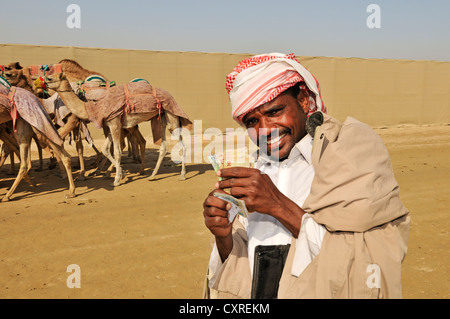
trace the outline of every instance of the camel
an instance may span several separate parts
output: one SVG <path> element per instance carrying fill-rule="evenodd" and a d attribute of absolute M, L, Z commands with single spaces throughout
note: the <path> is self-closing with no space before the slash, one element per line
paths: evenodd
<path fill-rule="evenodd" d="M 69 182 L 69 192 L 65 197 L 70 198 L 75 197 L 75 187 L 72 174 L 70 155 L 62 148 L 62 140 L 56 141 L 59 137 L 50 119 L 44 110 L 42 105 L 37 97 L 27 90 L 17 87 L 8 87 L 1 85 L 0 90 L 2 97 L 0 107 L 0 124 L 15 120 L 14 125 L 15 130 L 14 134 L 19 146 L 20 167 L 16 179 L 6 195 L 2 198 L 2 202 L 8 201 L 23 178 L 28 179 L 28 172 L 31 168 L 30 147 L 32 137 L 36 132 L 41 134 L 46 139 L 46 143 L 52 148 L 55 154 L 61 161 L 64 166 Z M 34 125 L 30 124 L 28 119 L 37 115 L 39 115 L 39 123 L 40 129 L 37 129 Z M 33 105 L 34 111 L 39 113 L 34 113 L 30 115 L 25 115 L 28 105 Z M 11 101 L 14 101 L 18 116 L 13 115 Z M 20 105 L 15 98 L 18 94 L 21 98 L 20 101 L 24 101 L 29 104 Z M 13 97 L 9 97 L 12 92 Z"/>
<path fill-rule="evenodd" d="M 77 83 L 84 83 L 90 78 L 97 78 L 97 80 L 94 80 L 94 87 L 100 87 L 100 81 L 102 85 L 108 83 L 108 79 L 100 73 L 83 68 L 79 63 L 73 60 L 69 59 L 64 59 L 59 62 L 62 66 L 62 70 L 65 74 L 67 79 L 70 83 L 76 82 Z M 138 152 L 142 145 L 145 141 L 138 127 L 131 131 L 124 129 L 122 137 L 123 139 L 127 138 L 128 152 L 128 157 L 132 156 L 134 161 L 142 161 L 139 157 Z M 103 161 L 98 168 L 97 171 L 106 163 Z M 107 136 L 107 132 L 104 132 L 105 136 Z M 81 84 L 82 87 L 85 84 Z M 77 86 L 80 88 L 80 85 Z"/>
<path fill-rule="evenodd" d="M 146 141 L 140 131 L 137 125 L 131 129 L 122 128 L 121 143 L 121 150 L 125 149 L 125 139 L 127 139 L 128 157 L 132 157 L 135 162 L 141 162 L 141 167 L 138 174 L 143 174 L 145 167 L 145 149 Z M 81 95 L 83 100 L 88 102 L 91 101 L 96 102 L 105 94 L 107 89 L 112 86 L 116 86 L 114 82 L 108 82 L 104 77 L 97 75 L 86 78 L 86 80 L 79 83 L 75 91 L 79 96 Z M 104 159 L 94 172 L 90 173 L 90 175 L 95 175 L 99 173 L 109 159 L 105 157 Z M 112 163 L 107 170 L 105 177 L 108 177 L 111 170 L 112 170 L 114 166 Z M 108 128 L 104 126 L 104 135 L 108 137 Z M 144 81 L 149 84 L 148 81 L 141 79 L 136 79 L 130 82 L 135 82 L 139 80 Z"/>
<path fill-rule="evenodd" d="M 36 95 L 38 94 L 34 91 L 33 87 L 30 83 L 32 78 L 23 73 L 23 68 L 19 62 L 14 62 L 7 65 L 4 65 L 3 68 L 4 77 L 11 85 L 23 88 Z M 43 164 L 42 149 L 45 149 L 50 155 L 50 161 L 49 168 L 54 168 L 55 162 L 55 158 L 53 152 L 49 146 L 44 144 L 43 140 L 38 133 L 33 135 L 33 139 L 37 146 L 39 158 L 39 166 L 37 171 L 43 171 Z M 13 153 L 10 153 L 11 160 L 13 160 Z"/>
<path fill-rule="evenodd" d="M 95 77 L 100 77 L 106 82 L 109 80 L 102 74 L 98 72 L 86 69 L 77 62 L 73 60 L 69 59 L 63 59 L 58 62 L 61 66 L 63 72 L 70 83 L 78 82 L 83 82 L 90 77 L 97 76 Z M 133 155 L 133 159 L 138 160 L 138 156 L 136 156 L 136 150 L 140 148 L 138 143 L 142 143 L 142 136 L 138 128 L 135 128 L 131 131 L 124 130 L 123 138 L 127 138 L 128 142 L 128 149 L 132 151 L 128 155 Z M 93 146 L 97 156 L 96 164 L 100 163 L 97 167 L 97 172 L 105 163 L 105 159 L 101 164 L 100 161 L 101 157 L 101 153 Z M 76 116 L 72 114 L 68 120 L 71 124 L 76 121 Z M 107 136 L 107 132 L 104 131 L 105 136 Z M 63 134 L 65 132 L 60 132 Z"/>
<path fill-rule="evenodd" d="M 123 175 L 121 164 L 121 157 L 122 153 L 120 145 L 122 130 L 124 128 L 132 130 L 140 123 L 154 119 L 158 116 L 158 112 L 132 112 L 131 113 L 123 112 L 122 116 L 118 116 L 112 117 L 106 120 L 102 121 L 102 127 L 106 127 L 109 131 L 107 138 L 102 148 L 102 152 L 114 165 L 116 169 L 115 178 L 112 186 L 116 187 L 120 185 L 120 181 Z M 48 86 L 58 92 L 61 97 L 72 113 L 76 114 L 80 119 L 89 120 L 89 116 L 84 102 L 80 100 L 70 87 L 70 84 L 63 72 L 46 76 L 46 82 Z M 161 144 L 159 152 L 159 157 L 155 168 L 149 180 L 153 180 L 158 171 L 162 161 L 167 152 L 167 142 L 165 137 L 165 133 L 168 120 L 173 124 L 175 119 L 179 126 L 182 120 L 178 117 L 167 112 L 161 112 L 160 116 L 161 130 Z M 179 179 L 184 181 L 186 172 L 184 159 L 185 151 L 185 147 L 183 147 L 182 167 Z M 113 156 L 110 152 L 111 143 L 113 146 L 114 152 Z"/>
<path fill-rule="evenodd" d="M 58 121 L 54 112 L 55 107 L 54 106 L 55 101 L 58 97 L 56 94 L 51 97 L 42 93 L 44 90 L 41 88 L 36 88 L 32 80 L 32 76 L 23 71 L 23 69 L 19 62 L 16 62 L 4 67 L 9 69 L 7 73 L 5 73 L 7 79 L 12 85 L 22 87 L 30 91 L 35 93 L 36 96 L 40 97 L 42 103 L 49 114 L 54 117 L 55 124 L 59 127 L 58 132 L 63 140 L 72 132 L 75 142 L 75 147 L 77 152 L 80 168 L 78 180 L 85 180 L 85 170 L 83 143 L 80 134 L 82 124 L 76 116 L 72 114 L 68 114 L 65 118 Z M 99 157 L 100 153 L 94 145 L 91 145 Z M 63 60 L 67 62 L 71 60 Z M 61 163 L 59 163 L 61 168 Z M 99 162 L 100 157 L 98 159 Z"/>

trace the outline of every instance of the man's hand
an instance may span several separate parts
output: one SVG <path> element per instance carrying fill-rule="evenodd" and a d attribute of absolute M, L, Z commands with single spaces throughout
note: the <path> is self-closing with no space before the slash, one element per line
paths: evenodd
<path fill-rule="evenodd" d="M 216 245 L 223 262 L 227 258 L 233 247 L 232 236 L 232 223 L 229 222 L 228 217 L 228 211 L 231 207 L 231 204 L 223 200 L 218 198 L 213 195 L 216 192 L 227 193 L 221 190 L 214 190 L 209 193 L 203 204 L 204 209 L 203 213 L 206 226 L 216 238 Z"/>
<path fill-rule="evenodd" d="M 229 189 L 230 194 L 235 197 L 244 200 L 249 213 L 256 211 L 260 213 L 270 215 L 277 219 L 296 237 L 298 236 L 302 217 L 305 212 L 297 205 L 279 191 L 267 174 L 262 174 L 258 169 L 239 167 L 220 169 L 216 174 L 224 179 L 216 183 L 217 190 Z"/>
<path fill-rule="evenodd" d="M 228 219 L 228 211 L 231 207 L 231 204 L 225 201 L 214 196 L 213 194 L 217 192 L 226 193 L 221 190 L 214 190 L 208 194 L 208 196 L 203 203 L 204 211 L 205 224 L 207 227 L 215 237 L 227 237 L 231 232 L 232 226 Z"/>
<path fill-rule="evenodd" d="M 216 189 L 229 189 L 230 195 L 240 199 L 244 200 L 248 210 L 250 212 L 256 211 L 260 213 L 271 215 L 275 214 L 279 207 L 283 205 L 287 198 L 279 191 L 267 174 L 262 174 L 259 169 L 239 167 L 220 169 L 217 174 L 225 179 L 216 183 Z"/>

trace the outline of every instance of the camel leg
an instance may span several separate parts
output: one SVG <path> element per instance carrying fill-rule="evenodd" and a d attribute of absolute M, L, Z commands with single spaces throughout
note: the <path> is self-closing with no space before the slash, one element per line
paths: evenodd
<path fill-rule="evenodd" d="M 87 175 L 90 176 L 97 176 L 103 169 L 106 164 L 109 160 L 104 154 L 103 149 L 106 145 L 108 142 L 109 146 L 107 147 L 110 147 L 110 143 L 107 141 L 109 133 L 104 135 L 106 136 L 106 138 L 101 151 L 98 151 L 93 145 L 93 147 L 97 154 L 97 158 L 95 162 L 91 165 L 97 168 L 92 172 Z"/>
<path fill-rule="evenodd" d="M 69 191 L 67 195 L 64 197 L 68 198 L 72 198 L 76 196 L 75 193 L 75 186 L 73 177 L 72 173 L 71 162 L 71 157 L 69 153 L 61 146 L 58 145 L 54 143 L 50 140 L 48 140 L 48 143 L 55 153 L 55 157 L 59 158 L 59 162 L 61 162 L 65 170 L 69 183 Z"/>
<path fill-rule="evenodd" d="M 42 171 L 43 169 L 43 163 L 42 148 L 38 141 L 36 136 L 34 135 L 33 134 L 33 139 L 35 142 L 37 147 L 39 159 L 39 167 L 35 170 L 38 171 Z"/>
<path fill-rule="evenodd" d="M 15 161 L 14 154 L 16 154 L 20 159 L 20 153 L 16 138 L 11 134 L 6 132 L 6 130 L 2 128 L 0 131 L 0 138 L 4 143 L 3 145 L 5 153 L 5 160 L 9 155 L 10 159 L 10 168 L 9 173 L 10 175 L 14 175 L 15 169 Z"/>
<path fill-rule="evenodd" d="M 132 157 L 134 155 L 133 146 L 128 135 L 126 136 L 127 142 L 127 157 Z"/>
<path fill-rule="evenodd" d="M 14 153 L 7 144 L 7 143 L 4 142 L 1 146 L 1 152 L 0 167 L 3 166 L 7 158 L 10 157 L 11 165 L 10 164 L 9 174 L 14 173 Z"/>
<path fill-rule="evenodd" d="M 184 143 L 181 132 L 180 130 L 178 133 L 178 139 L 181 144 L 182 148 L 182 159 L 181 161 L 182 167 L 179 178 L 177 179 L 181 181 L 186 179 L 185 175 L 186 175 L 185 161 L 186 153 L 186 146 Z"/>
<path fill-rule="evenodd" d="M 138 128 L 138 126 L 134 126 L 136 127 L 130 128 L 128 130 L 130 134 L 128 135 L 131 136 L 131 142 L 134 146 L 135 152 L 139 151 L 140 153 L 139 158 L 140 156 L 141 167 L 138 173 L 138 174 L 142 174 L 144 172 L 145 168 L 145 153 L 146 141 L 144 137 L 142 135 Z"/>
<path fill-rule="evenodd" d="M 60 128 L 59 128 L 58 132 L 62 139 L 63 139 L 79 125 L 79 119 L 73 114 L 71 114 L 68 118 L 66 123 Z"/>
<path fill-rule="evenodd" d="M 154 180 L 156 175 L 165 156 L 167 152 L 167 148 L 166 133 L 166 127 L 167 123 L 165 117 L 166 116 L 161 116 L 161 140 L 162 138 L 161 145 L 159 151 L 159 156 L 154 170 L 152 174 L 149 178 L 148 180 Z"/>
<path fill-rule="evenodd" d="M 103 158 L 103 157 L 102 153 L 98 150 L 94 144 L 92 144 L 92 148 L 93 148 L 97 156 L 97 157 L 94 163 L 90 165 L 93 167 L 97 167 L 101 162 Z"/>
<path fill-rule="evenodd" d="M 0 163 L 0 167 L 3 166 L 3 165 L 7 158 L 12 152 L 8 149 L 4 143 L 1 146 L 1 154 Z"/>
<path fill-rule="evenodd" d="M 173 133 L 173 129 L 179 129 L 177 135 L 178 133 L 178 139 L 182 146 L 182 162 L 181 160 L 182 168 L 178 180 L 185 180 L 186 171 L 185 164 L 186 151 L 186 147 L 183 140 L 181 132 L 181 123 L 180 118 L 168 112 L 166 114 L 167 117 L 167 121 L 172 124 L 170 130 L 169 128 L 170 133 Z"/>
<path fill-rule="evenodd" d="M 95 171 L 90 173 L 89 176 L 96 175 L 101 171 L 108 160 L 109 159 L 104 156 L 103 148 L 100 152 L 94 146 L 94 150 L 95 150 L 97 154 L 97 158 L 95 162 L 95 166 L 97 167 Z M 103 133 L 106 138 L 107 138 L 109 134 L 109 130 L 108 126 L 104 125 L 103 128 Z M 106 139 L 105 142 L 103 146 L 101 147 L 104 147 L 106 142 Z"/>
<path fill-rule="evenodd" d="M 134 135 L 136 138 L 137 142 L 139 146 L 140 154 L 141 168 L 139 173 L 141 174 L 144 172 L 145 166 L 145 158 L 146 142 L 145 138 L 144 138 L 139 129 L 137 125 L 136 128 L 135 132 L 134 130 Z"/>
<path fill-rule="evenodd" d="M 9 148 L 6 144 L 5 142 L 4 144 L 2 144 L 1 158 L 0 163 L 0 167 L 3 166 L 3 165 L 8 157 L 10 158 L 10 166 L 8 174 L 10 175 L 14 175 L 15 169 L 15 165 L 14 152 L 11 150 Z"/>
<path fill-rule="evenodd" d="M 13 175 L 15 170 L 15 160 L 14 155 L 15 153 L 20 160 L 20 154 L 20 148 L 18 144 L 17 139 L 15 136 L 11 136 L 10 134 L 5 132 L 4 130 L 0 130 L 0 139 L 2 139 L 8 148 L 9 150 L 9 154 L 11 163 L 10 170 L 10 174 Z M 26 172 L 23 177 L 25 180 L 30 186 L 35 187 L 35 185 L 31 180 L 27 172 Z M 30 159 L 30 166 L 31 164 L 31 157 Z"/>
<path fill-rule="evenodd" d="M 133 161 L 136 162 L 140 162 L 139 153 L 140 152 L 139 147 L 139 140 L 136 139 L 135 130 L 139 128 L 138 127 L 137 124 L 135 127 L 124 129 L 122 130 L 123 136 L 122 134 L 121 142 L 123 143 L 122 148 L 122 152 L 125 147 L 125 140 L 126 138 L 127 153 L 127 157 L 132 157 Z"/>
<path fill-rule="evenodd" d="M 112 156 L 110 151 L 111 147 L 112 141 L 111 133 L 107 135 L 104 143 L 101 150 L 102 154 L 104 155 L 107 160 L 113 161 Z"/>
<path fill-rule="evenodd" d="M 106 170 L 104 176 L 104 178 L 110 178 L 112 172 L 115 166 L 113 161 L 112 163 L 108 158 L 105 157 L 104 161 L 102 163 L 102 169 L 108 163 L 106 162 L 110 162 L 110 164 Z M 112 136 L 110 136 L 109 145 L 109 154 L 111 154 L 111 158 L 113 158 L 114 150 L 114 145 L 112 140 Z M 124 144 L 122 143 L 123 141 L 122 139 L 120 144 L 121 146 L 121 150 L 123 150 L 123 148 Z"/>
<path fill-rule="evenodd" d="M 134 158 L 133 143 L 132 145 L 130 134 L 131 136 L 131 129 L 123 129 L 123 131 L 122 142 L 125 143 L 124 139 L 125 140 L 126 138 L 127 152 L 127 157 L 133 157 L 134 160 Z"/>
<path fill-rule="evenodd" d="M 116 172 L 115 179 L 113 185 L 114 186 L 118 186 L 120 185 L 120 181 L 122 177 L 123 171 L 122 173 L 121 162 L 121 157 L 122 155 L 120 141 L 120 136 L 121 132 L 120 130 L 116 130 L 111 132 L 113 142 L 114 150 L 114 157 L 115 161 L 114 164 L 116 167 Z"/>
<path fill-rule="evenodd" d="M 40 132 L 35 131 L 33 136 L 33 140 L 34 140 L 37 146 L 40 157 L 42 157 L 42 149 L 49 153 L 50 157 L 49 169 L 51 169 L 55 168 L 58 160 L 55 156 L 52 149 L 48 146 L 47 138 L 43 136 Z M 39 169 L 37 169 L 38 171 L 42 170 L 41 167 L 41 163 Z M 60 164 L 60 168 L 62 167 Z"/>
<path fill-rule="evenodd" d="M 186 147 L 183 141 L 181 133 L 179 139 L 181 143 L 182 147 L 182 168 L 179 179 L 177 180 L 184 180 L 186 179 L 185 174 L 186 176 L 185 159 L 186 151 Z"/>
<path fill-rule="evenodd" d="M 9 201 L 11 196 L 14 192 L 21 181 L 31 168 L 31 162 L 29 158 L 29 151 L 31 140 L 33 135 L 33 131 L 30 125 L 21 118 L 18 118 L 16 124 L 17 133 L 15 133 L 16 138 L 19 145 L 20 153 L 20 166 L 19 171 L 15 180 L 13 184 L 5 196 L 3 197 L 2 202 Z"/>
<path fill-rule="evenodd" d="M 55 164 L 55 158 L 61 173 L 61 175 L 64 179 L 66 172 L 64 168 L 64 166 L 61 162 L 60 158 L 54 154 L 54 150 L 49 146 L 49 141 L 47 137 L 46 137 L 40 132 L 36 130 L 35 135 L 39 144 L 41 145 L 42 149 L 46 150 L 50 155 L 51 156 L 50 161 L 49 169 L 53 169 L 56 165 Z"/>
<path fill-rule="evenodd" d="M 84 153 L 83 155 L 84 150 L 82 140 L 80 134 L 80 127 L 78 126 L 73 130 L 77 153 L 80 166 L 80 173 L 78 179 L 83 181 L 86 180 L 85 176 L 85 172 Z"/>
<path fill-rule="evenodd" d="M 15 161 L 14 152 L 11 152 L 10 155 L 10 172 L 8 172 L 12 175 L 14 174 L 15 170 Z"/>
<path fill-rule="evenodd" d="M 142 173 L 145 166 L 143 163 L 145 155 L 145 147 L 146 141 L 140 132 L 138 126 L 135 126 L 133 129 L 130 144 L 131 142 L 133 153 L 133 158 L 134 162 L 141 163 L 141 171 Z"/>
<path fill-rule="evenodd" d="M 94 171 L 88 174 L 88 176 L 97 176 L 103 169 L 106 164 L 109 160 L 109 159 L 104 156 L 102 152 L 102 160 Z M 106 141 L 105 142 L 106 144 Z"/>
<path fill-rule="evenodd" d="M 122 177 L 121 160 L 121 154 L 122 156 L 121 147 L 121 128 L 120 117 L 110 120 L 107 124 L 110 130 L 110 133 L 102 148 L 102 152 L 111 162 L 116 168 L 116 172 L 115 179 L 112 185 L 115 187 L 120 185 L 120 181 Z M 111 155 L 110 150 L 111 142 L 114 150 L 114 157 Z"/>
<path fill-rule="evenodd" d="M 15 171 L 15 153 L 11 151 L 9 155 L 10 159 L 10 168 L 9 173 L 10 175 L 14 175 Z"/>
<path fill-rule="evenodd" d="M 79 121 L 78 117 L 73 114 L 71 114 L 67 119 L 66 123 L 61 127 L 58 129 L 58 133 L 62 139 L 64 139 L 73 131 L 79 126 Z M 65 172 L 64 164 L 62 164 L 59 158 L 58 163 L 59 167 L 62 172 Z M 74 131 L 74 136 L 78 136 L 75 133 Z M 77 147 L 77 151 L 78 153 L 78 149 Z M 76 139 L 76 137 L 73 138 Z M 64 173 L 63 176 L 65 175 Z"/>
<path fill-rule="evenodd" d="M 139 131 L 137 126 L 129 129 L 122 129 L 122 134 L 120 140 L 120 146 L 122 154 L 126 144 L 125 141 L 125 136 L 128 142 L 127 144 L 129 149 L 132 149 L 132 155 L 134 160 L 140 156 L 136 155 L 137 152 L 136 147 L 137 142 L 136 140 L 136 136 L 142 136 Z M 107 169 L 105 174 L 105 178 L 109 178 L 114 166 L 112 162 Z M 110 152 L 114 152 L 114 147 L 113 143 L 110 143 Z M 138 173 L 140 175 L 142 171 L 145 166 L 145 163 L 141 165 L 141 169 Z M 142 137 L 144 146 L 143 147 L 145 154 L 145 146 L 146 140 Z M 102 164 L 102 168 L 106 163 L 107 159 L 105 159 Z M 142 145 L 140 145 L 141 149 L 142 151 Z"/>
<path fill-rule="evenodd" d="M 127 140 L 128 143 L 129 157 L 131 156 L 133 160 L 133 162 L 137 163 L 140 162 L 139 148 L 138 143 L 139 143 L 136 137 L 137 136 L 132 135 L 135 133 L 130 131 L 130 135 L 128 135 Z"/>
<path fill-rule="evenodd" d="M 106 164 L 109 160 L 109 158 L 104 154 L 111 154 L 111 148 L 112 143 L 109 139 L 109 134 L 110 136 L 109 130 L 104 132 L 106 133 L 105 134 L 106 138 L 101 150 L 98 154 L 96 161 L 99 164 L 95 165 L 98 167 L 94 170 L 96 171 L 90 172 L 88 176 L 97 176 L 103 169 Z M 108 171 L 110 170 L 108 167 Z"/>

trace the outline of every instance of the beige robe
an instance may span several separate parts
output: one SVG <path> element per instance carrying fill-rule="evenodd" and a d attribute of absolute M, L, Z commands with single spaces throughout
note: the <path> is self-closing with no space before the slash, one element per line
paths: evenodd
<path fill-rule="evenodd" d="M 316 128 L 312 156 L 315 174 L 310 193 L 302 208 L 319 224 L 325 225 L 327 232 L 323 239 L 320 252 L 298 276 L 294 275 L 293 263 L 296 239 L 292 238 L 291 246 L 279 285 L 278 298 L 401 298 L 401 264 L 406 254 L 410 220 L 409 213 L 402 203 L 399 196 L 399 188 L 394 176 L 388 153 L 381 139 L 369 126 L 349 117 L 343 124 L 324 113 L 324 123 Z M 215 275 L 216 279 L 213 287 L 208 287 L 209 273 L 205 284 L 204 298 L 251 298 L 251 276 L 247 253 L 247 240 L 246 231 L 237 219 L 233 226 L 233 251 Z"/>

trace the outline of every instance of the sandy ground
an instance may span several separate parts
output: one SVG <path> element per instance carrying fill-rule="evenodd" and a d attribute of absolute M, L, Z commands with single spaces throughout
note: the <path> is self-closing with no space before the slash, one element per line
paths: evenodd
<path fill-rule="evenodd" d="M 200 298 L 210 251 L 210 235 L 203 222 L 202 202 L 217 180 L 210 164 L 188 164 L 187 181 L 178 181 L 180 166 L 175 164 L 167 157 L 156 181 L 147 181 L 155 163 L 157 147 L 147 145 L 147 169 L 143 175 L 137 175 L 139 166 L 124 154 L 123 166 L 127 173 L 122 185 L 114 189 L 111 185 L 112 179 L 101 176 L 91 177 L 84 181 L 76 181 L 77 198 L 65 199 L 68 183 L 56 175 L 56 170 L 33 171 L 29 172 L 38 187 L 32 188 L 23 181 L 9 202 L 0 203 L 0 298 Z M 376 129 L 386 143 L 401 190 L 402 200 L 411 212 L 412 218 L 408 254 L 403 265 L 402 281 L 404 298 L 450 298 L 449 249 L 450 164 L 448 152 L 450 145 L 450 125 L 425 127 Z M 72 264 L 79 265 L 81 288 L 68 288 L 67 281 L 70 274 L 66 268 Z M 0 170 L 0 197 L 3 197 L 14 176 L 8 175 L 9 165 L 8 161 Z M 93 151 L 86 147 L 87 161 L 91 164 L 95 158 Z M 76 155 L 74 146 L 66 144 L 66 148 L 72 155 Z M 48 161 L 45 153 L 45 166 Z M 73 175 L 78 176 L 76 168 Z M 33 158 L 38 159 L 34 151 Z"/>

